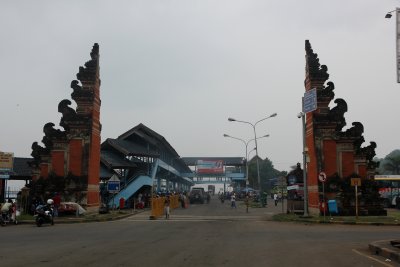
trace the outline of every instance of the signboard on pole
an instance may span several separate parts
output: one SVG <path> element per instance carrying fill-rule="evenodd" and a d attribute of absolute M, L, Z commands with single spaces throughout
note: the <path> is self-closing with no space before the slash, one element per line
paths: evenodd
<path fill-rule="evenodd" d="M 107 186 L 107 190 L 111 193 L 118 193 L 120 190 L 120 182 L 119 178 L 115 175 L 113 175 L 108 181 Z"/>
<path fill-rule="evenodd" d="M 355 202 L 356 206 L 356 219 L 358 219 L 358 186 L 361 186 L 361 178 L 351 178 L 351 186 L 354 186 L 355 188 L 355 196 L 356 204 Z"/>
<path fill-rule="evenodd" d="M 351 186 L 361 186 L 361 178 L 351 178 Z"/>
<path fill-rule="evenodd" d="M 309 90 L 304 93 L 303 102 L 303 112 L 306 113 L 311 112 L 317 109 L 317 92 L 316 88 L 312 88 L 314 89 Z"/>

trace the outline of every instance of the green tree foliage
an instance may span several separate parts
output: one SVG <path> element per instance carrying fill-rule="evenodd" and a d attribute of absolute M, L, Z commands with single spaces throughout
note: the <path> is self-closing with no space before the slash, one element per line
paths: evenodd
<path fill-rule="evenodd" d="M 273 164 L 272 161 L 267 158 L 263 160 L 259 157 L 260 179 L 262 187 L 263 190 L 267 190 L 268 181 L 273 178 L 274 178 L 287 175 L 287 171 L 280 171 L 275 169 Z M 257 189 L 259 188 L 258 184 L 257 167 L 257 159 L 255 155 L 249 162 L 249 181 L 250 187 L 256 188 Z"/>
<path fill-rule="evenodd" d="M 400 149 L 395 149 L 397 150 L 394 150 L 390 153 L 383 159 L 380 162 L 379 168 L 378 170 L 380 174 L 393 175 L 399 175 L 400 173 Z"/>

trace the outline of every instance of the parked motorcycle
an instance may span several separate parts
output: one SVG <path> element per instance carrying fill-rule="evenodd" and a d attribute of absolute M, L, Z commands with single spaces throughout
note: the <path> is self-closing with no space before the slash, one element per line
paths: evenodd
<path fill-rule="evenodd" d="M 35 210 L 35 221 L 37 226 L 40 227 L 45 223 L 49 223 L 52 225 L 54 225 L 54 218 L 53 201 L 54 200 L 50 199 L 47 201 L 47 205 L 38 205 Z"/>
<path fill-rule="evenodd" d="M 16 218 L 14 219 L 12 218 L 12 214 L 10 212 L 4 211 L 2 212 L 1 213 L 0 222 L 1 226 L 4 226 L 10 223 L 18 224 L 18 222 Z"/>

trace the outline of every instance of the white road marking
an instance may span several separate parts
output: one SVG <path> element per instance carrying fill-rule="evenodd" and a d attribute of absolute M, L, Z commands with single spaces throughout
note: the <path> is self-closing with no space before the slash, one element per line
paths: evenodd
<path fill-rule="evenodd" d="M 395 266 L 390 264 L 377 259 L 369 255 L 363 253 L 355 249 L 352 249 L 352 251 L 371 260 L 373 260 L 385 266 L 392 267 L 393 267 Z"/>

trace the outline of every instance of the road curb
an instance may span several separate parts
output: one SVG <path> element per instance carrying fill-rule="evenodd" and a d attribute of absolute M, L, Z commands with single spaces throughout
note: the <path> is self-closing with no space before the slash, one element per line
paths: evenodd
<path fill-rule="evenodd" d="M 291 219 L 276 219 L 272 218 L 273 221 L 277 221 L 296 222 L 305 223 L 324 224 L 334 224 L 353 225 L 364 225 L 383 226 L 400 226 L 399 222 L 394 223 L 388 222 L 369 222 L 357 221 L 359 222 L 353 221 L 343 221 L 319 220 L 313 219 L 315 220 L 309 219 L 304 219 L 300 218 L 296 219 L 289 218 Z"/>
<path fill-rule="evenodd" d="M 397 249 L 392 247 L 390 242 L 391 240 L 387 241 L 377 241 L 369 244 L 369 250 L 375 255 L 381 256 L 396 262 L 400 263 L 400 249 Z"/>
<path fill-rule="evenodd" d="M 57 217 L 55 220 L 55 224 L 67 224 L 80 223 L 101 222 L 112 221 L 119 220 L 144 212 L 142 211 L 138 211 L 140 212 L 133 213 L 121 214 L 111 217 L 96 217 L 92 218 L 78 217 L 79 218 L 74 217 L 70 217 L 59 219 L 61 217 Z M 35 224 L 35 220 L 20 220 L 19 219 L 18 224 Z"/>

